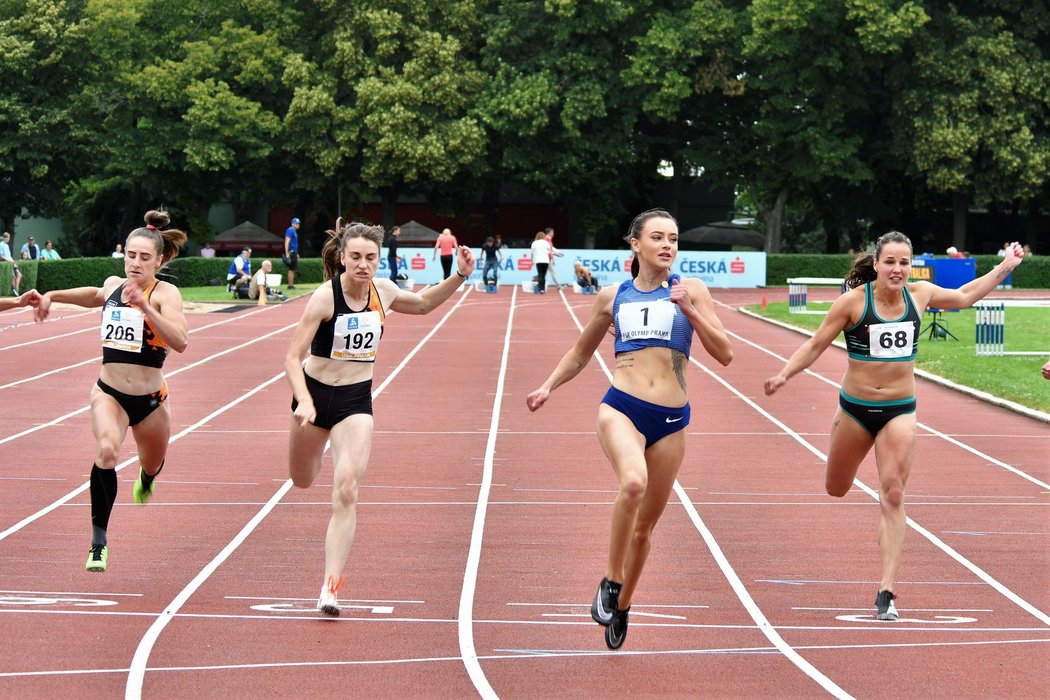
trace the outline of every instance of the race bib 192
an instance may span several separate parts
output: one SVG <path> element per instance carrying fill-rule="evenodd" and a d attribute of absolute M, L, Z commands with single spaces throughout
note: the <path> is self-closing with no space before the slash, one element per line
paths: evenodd
<path fill-rule="evenodd" d="M 360 313 L 338 315 L 334 323 L 331 359 L 346 361 L 374 361 L 381 336 L 382 328 L 378 311 L 369 311 Z"/>

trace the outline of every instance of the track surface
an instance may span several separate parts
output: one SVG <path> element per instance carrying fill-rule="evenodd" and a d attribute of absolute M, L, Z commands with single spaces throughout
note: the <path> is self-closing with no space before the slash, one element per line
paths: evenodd
<path fill-rule="evenodd" d="M 376 432 L 339 619 L 323 619 L 313 609 L 323 567 L 323 538 L 330 510 L 331 460 L 312 489 L 292 489 L 287 481 L 288 391 L 281 360 L 304 301 L 227 313 L 191 313 L 189 350 L 166 365 L 174 419 L 173 440 L 153 503 L 133 506 L 134 442 L 125 442 L 117 506 L 111 519 L 109 571 L 98 576 L 83 571 L 90 531 L 87 483 L 93 452 L 86 396 L 98 372 L 97 312 L 67 311 L 40 325 L 22 310 L 0 314 L 0 682 L 1 697 L 452 697 L 940 697 L 1050 697 L 1050 432 L 1048 425 L 923 381 L 918 388 L 920 435 L 908 496 L 909 529 L 898 589 L 901 621 L 881 624 L 871 618 L 878 577 L 876 475 L 872 456 L 862 465 L 855 488 L 842 500 L 823 494 L 823 457 L 846 355 L 835 347 L 773 398 L 762 395 L 762 383 L 802 341 L 802 336 L 735 311 L 741 303 L 786 298 L 786 290 L 714 290 L 720 316 L 733 336 L 735 359 L 727 369 L 699 355 L 688 370 L 693 413 L 687 456 L 634 602 L 625 648 L 610 653 L 589 614 L 589 602 L 603 572 L 614 477 L 595 439 L 596 406 L 610 379 L 598 358 L 536 414 L 528 413 L 523 397 L 545 378 L 590 315 L 590 297 L 504 289 L 494 296 L 466 290 L 428 317 L 391 316 L 376 369 Z M 611 366 L 611 342 L 599 352 Z"/>

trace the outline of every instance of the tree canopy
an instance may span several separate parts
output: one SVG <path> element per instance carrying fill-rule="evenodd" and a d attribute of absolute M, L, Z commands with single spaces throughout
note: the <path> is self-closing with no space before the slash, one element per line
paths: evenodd
<path fill-rule="evenodd" d="M 83 253 L 108 251 L 112 232 L 138 223 L 144 209 L 163 204 L 198 241 L 211 237 L 206 215 L 212 203 L 230 203 L 240 216 L 279 205 L 319 213 L 366 201 L 383 201 L 383 225 L 393 225 L 399 200 L 411 195 L 453 215 L 481 205 L 488 234 L 503 192 L 526 187 L 568 211 L 574 243 L 608 243 L 635 211 L 658 204 L 676 210 L 680 201 L 652 201 L 655 186 L 670 176 L 675 194 L 692 179 L 732 188 L 766 233 L 768 251 L 792 250 L 813 240 L 829 251 L 876 236 L 880 226 L 931 220 L 934 212 L 956 212 L 948 234 L 959 248 L 966 246 L 966 212 L 975 206 L 1036 213 L 1050 194 L 1050 9 L 1045 2 L 896 0 L 360 0 L 0 0 L 0 217 L 8 229 L 17 215 L 61 216 Z"/>

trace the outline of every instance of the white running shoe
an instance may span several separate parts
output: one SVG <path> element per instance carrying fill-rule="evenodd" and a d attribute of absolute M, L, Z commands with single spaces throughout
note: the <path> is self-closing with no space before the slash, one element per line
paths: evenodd
<path fill-rule="evenodd" d="M 344 579 L 341 577 L 337 580 L 330 575 L 322 587 L 316 609 L 323 613 L 332 616 L 339 616 L 341 611 L 339 605 L 337 595 L 338 591 L 342 587 Z"/>
<path fill-rule="evenodd" d="M 878 593 L 875 603 L 876 607 L 876 618 L 880 620 L 891 621 L 895 621 L 899 618 L 894 602 L 895 596 L 891 591 L 883 590 Z"/>

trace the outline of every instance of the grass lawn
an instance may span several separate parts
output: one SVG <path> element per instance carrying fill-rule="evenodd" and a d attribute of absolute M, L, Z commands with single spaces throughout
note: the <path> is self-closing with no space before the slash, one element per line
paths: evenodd
<path fill-rule="evenodd" d="M 228 305 L 239 304 L 256 304 L 256 300 L 242 299 L 234 299 L 232 293 L 226 291 L 226 286 L 179 287 L 184 302 L 203 303 L 220 303 Z M 295 289 L 289 291 L 286 286 L 280 288 L 289 299 L 301 296 L 308 295 L 320 285 L 315 283 L 313 284 L 297 284 Z"/>
<path fill-rule="evenodd" d="M 955 382 L 1050 414 L 1050 381 L 1043 379 L 1040 370 L 1050 355 L 1050 307 L 1007 307 L 1005 314 L 1005 351 L 1040 351 L 1040 355 L 977 357 L 975 353 L 975 311 L 970 309 L 940 314 L 941 323 L 959 339 L 930 339 L 927 329 L 932 319 L 932 314 L 924 314 L 916 366 L 925 371 Z M 758 305 L 745 307 L 752 313 L 802 328 L 815 331 L 825 316 L 814 314 L 790 314 L 786 302 L 769 303 L 765 310 Z M 830 305 L 810 302 L 810 308 L 821 309 Z M 843 341 L 841 333 L 838 340 Z"/>

